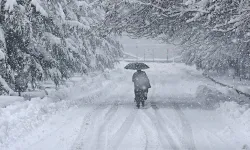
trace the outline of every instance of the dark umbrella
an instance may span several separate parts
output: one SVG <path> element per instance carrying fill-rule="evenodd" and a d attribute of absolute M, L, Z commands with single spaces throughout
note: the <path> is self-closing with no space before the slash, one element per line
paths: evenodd
<path fill-rule="evenodd" d="M 126 68 L 124 69 L 138 70 L 148 69 L 149 67 L 149 66 L 143 63 L 136 62 L 134 63 L 130 63 L 124 67 Z"/>

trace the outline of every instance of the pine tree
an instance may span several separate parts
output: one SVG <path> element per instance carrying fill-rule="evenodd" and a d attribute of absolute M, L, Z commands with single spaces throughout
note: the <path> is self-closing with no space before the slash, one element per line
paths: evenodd
<path fill-rule="evenodd" d="M 112 35 L 104 34 L 100 28 L 104 19 L 100 5 L 100 1 L 76 0 L 53 0 L 49 1 L 43 0 L 4 0 L 0 3 L 1 8 L 0 19 L 0 42 L 1 50 L 0 52 L 1 60 L 5 67 L 0 69 L 5 71 L 2 77 L 9 87 L 20 93 L 26 90 L 29 81 L 35 90 L 37 82 L 44 80 L 53 80 L 58 87 L 62 79 L 67 79 L 75 73 L 85 73 L 97 69 L 112 68 L 117 59 L 121 54 L 121 48 L 120 44 L 113 40 Z"/>

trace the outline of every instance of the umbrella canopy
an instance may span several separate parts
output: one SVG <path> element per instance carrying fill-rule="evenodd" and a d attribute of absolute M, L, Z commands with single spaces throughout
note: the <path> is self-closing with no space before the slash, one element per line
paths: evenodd
<path fill-rule="evenodd" d="M 138 70 L 148 69 L 150 67 L 144 63 L 134 62 L 136 63 L 130 63 L 124 67 L 126 68 L 124 69 Z"/>

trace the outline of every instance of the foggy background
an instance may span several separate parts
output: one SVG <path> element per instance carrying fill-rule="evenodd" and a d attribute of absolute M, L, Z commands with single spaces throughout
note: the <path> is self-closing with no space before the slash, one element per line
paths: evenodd
<path fill-rule="evenodd" d="M 150 39 L 143 38 L 139 39 L 133 39 L 127 36 L 123 36 L 118 38 L 124 48 L 124 52 L 134 56 L 136 56 L 143 59 L 144 57 L 144 52 L 145 54 L 145 58 L 148 59 L 153 59 L 153 57 L 161 59 L 167 59 L 167 56 L 169 59 L 179 55 L 180 49 L 180 48 L 174 45 L 162 43 L 161 41 L 158 41 Z"/>

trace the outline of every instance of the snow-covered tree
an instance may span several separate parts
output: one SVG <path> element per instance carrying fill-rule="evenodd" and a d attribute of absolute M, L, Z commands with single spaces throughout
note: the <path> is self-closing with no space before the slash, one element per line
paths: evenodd
<path fill-rule="evenodd" d="M 183 46 L 183 57 L 187 64 L 196 64 L 198 68 L 208 70 L 214 70 L 225 71 L 230 68 L 234 68 L 238 75 L 242 75 L 246 77 L 249 72 L 249 51 L 250 35 L 249 37 L 250 25 L 250 0 L 170 0 L 166 1 L 158 0 L 105 0 L 104 7 L 106 11 L 106 19 L 105 23 L 108 31 L 114 31 L 118 33 L 125 32 L 129 33 L 131 36 L 138 37 L 160 38 L 166 42 L 174 42 Z"/>
<path fill-rule="evenodd" d="M 44 0 L 2 0 L 0 3 L 0 52 L 1 74 L 0 74 L 5 83 L 12 89 L 19 89 L 19 91 L 25 91 L 29 81 L 34 89 L 37 81 L 48 79 L 52 79 L 58 85 L 61 79 L 70 77 L 74 73 L 85 73 L 97 69 L 111 68 L 121 54 L 121 45 L 113 39 L 111 34 L 104 34 L 100 29 L 104 19 L 103 10 L 100 6 L 100 1 L 84 0 L 52 0 L 48 1 Z M 22 81 L 18 78 L 27 79 L 26 81 Z M 0 85 L 5 85 L 1 81 Z"/>

